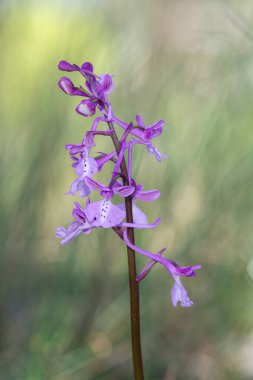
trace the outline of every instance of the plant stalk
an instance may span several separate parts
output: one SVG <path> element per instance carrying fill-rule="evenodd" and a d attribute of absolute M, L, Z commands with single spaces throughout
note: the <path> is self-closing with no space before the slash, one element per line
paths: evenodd
<path fill-rule="evenodd" d="M 144 380 L 143 366 L 142 361 L 141 341 L 140 322 L 140 313 L 139 290 L 139 284 L 136 280 L 137 274 L 136 267 L 135 252 L 129 247 L 127 246 L 129 279 L 130 301 L 131 332 L 132 346 L 133 367 L 134 373 L 134 380 Z M 127 223 L 133 223 L 132 200 L 130 196 L 125 198 L 126 217 Z M 112 132 L 112 139 L 116 150 L 118 155 L 119 155 L 121 149 L 121 145 L 114 128 L 113 123 L 109 122 L 108 123 L 109 128 Z M 124 186 L 129 186 L 128 173 L 125 158 L 123 157 L 120 167 L 123 178 L 123 182 Z M 134 228 L 127 228 L 127 232 L 129 240 L 134 244 Z"/>

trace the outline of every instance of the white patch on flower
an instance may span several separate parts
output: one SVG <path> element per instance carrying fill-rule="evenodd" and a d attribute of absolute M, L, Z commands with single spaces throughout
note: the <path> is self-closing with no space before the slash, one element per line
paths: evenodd
<path fill-rule="evenodd" d="M 109 212 L 110 212 L 111 204 L 111 202 L 109 200 L 105 199 L 101 202 L 100 211 L 100 218 L 101 224 L 106 220 L 107 220 Z"/>
<path fill-rule="evenodd" d="M 83 114 L 84 115 L 92 116 L 90 115 L 92 114 L 90 109 L 89 108 L 87 104 L 83 104 L 83 103 L 79 105 L 79 112 Z"/>
<path fill-rule="evenodd" d="M 83 164 L 83 175 L 86 176 L 92 176 L 95 172 L 94 167 L 94 163 L 92 158 L 90 158 L 87 150 L 84 150 L 83 152 L 83 156 L 82 160 Z"/>

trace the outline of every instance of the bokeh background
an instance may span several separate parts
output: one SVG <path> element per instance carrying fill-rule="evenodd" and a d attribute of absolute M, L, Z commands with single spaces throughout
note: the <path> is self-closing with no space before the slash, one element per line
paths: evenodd
<path fill-rule="evenodd" d="M 91 122 L 74 113 L 78 99 L 68 97 L 58 89 L 57 82 L 61 74 L 57 69 L 58 60 L 64 59 L 80 64 L 87 60 L 94 63 L 97 73 L 114 73 L 115 87 L 111 99 L 116 115 L 130 122 L 138 112 L 148 124 L 162 118 L 167 122 L 163 135 L 155 145 L 170 158 L 159 164 L 141 149 L 135 151 L 134 174 L 147 188 L 161 188 L 161 198 L 152 204 L 143 206 L 151 221 L 161 215 L 163 224 L 154 231 L 137 232 L 137 244 L 155 251 L 164 246 L 168 246 L 168 255 L 186 265 L 199 263 L 204 266 L 195 279 L 185 279 L 184 283 L 196 305 L 189 309 L 173 308 L 170 303 L 171 280 L 164 270 L 156 266 L 141 285 L 142 338 L 146 380 L 253 380 L 253 260 L 252 256 L 253 106 L 253 9 L 251 0 L 229 1 L 215 0 L 86 0 L 82 1 L 38 0 L 1 0 L 0 112 L 1 116 L 1 209 L 0 224 L 1 246 L 0 380 L 132 380 L 130 341 L 127 259 L 124 248 L 111 231 L 97 231 L 64 247 L 53 237 L 56 227 L 70 223 L 73 198 L 64 195 L 75 176 L 64 148 L 65 143 L 78 143 Z M 111 150 L 109 143 L 98 139 L 99 150 Z M 143 258 L 138 258 L 139 268 L 144 262 Z M 82 79 L 72 75 L 78 84 Z"/>

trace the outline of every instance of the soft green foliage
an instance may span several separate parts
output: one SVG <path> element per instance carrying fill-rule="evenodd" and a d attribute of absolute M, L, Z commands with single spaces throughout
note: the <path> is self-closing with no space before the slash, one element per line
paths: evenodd
<path fill-rule="evenodd" d="M 151 221 L 162 215 L 162 225 L 153 232 L 137 232 L 137 244 L 155 251 L 167 245 L 169 254 L 185 264 L 201 263 L 203 267 L 194 280 L 185 282 L 195 305 L 192 309 L 173 309 L 169 300 L 171 280 L 162 268 L 155 268 L 141 286 L 143 353 L 147 380 L 215 380 L 252 379 L 253 330 L 252 187 L 253 137 L 252 85 L 253 81 L 252 27 L 253 17 L 251 1 L 136 1 L 73 1 L 9 1 L 1 1 L 1 58 L 0 62 L 1 82 L 0 106 L 1 122 L 1 252 L 0 379 L 7 380 L 127 380 L 131 378 L 127 265 L 126 252 L 111 231 L 95 231 L 87 237 L 80 237 L 64 248 L 53 236 L 57 225 L 70 223 L 73 198 L 64 194 L 74 176 L 64 144 L 79 142 L 89 122 L 74 112 L 77 100 L 62 94 L 57 87 L 58 76 L 57 63 L 62 59 L 78 63 L 88 60 L 94 62 L 98 73 L 115 73 L 115 91 L 111 98 L 115 111 L 126 120 L 131 120 L 139 112 L 148 124 L 162 117 L 167 122 L 163 138 L 157 140 L 157 146 L 164 153 L 169 152 L 169 159 L 161 165 L 150 156 L 136 157 L 135 174 L 145 173 L 140 179 L 149 189 L 159 182 L 162 195 L 155 205 L 144 205 Z M 140 267 L 144 260 L 138 257 Z"/>

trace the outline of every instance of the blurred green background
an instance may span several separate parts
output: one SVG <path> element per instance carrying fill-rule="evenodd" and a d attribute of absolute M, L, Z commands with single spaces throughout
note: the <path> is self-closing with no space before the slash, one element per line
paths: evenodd
<path fill-rule="evenodd" d="M 110 98 L 116 115 L 130 122 L 138 112 L 148 124 L 162 118 L 167 122 L 163 136 L 156 141 L 156 146 L 164 153 L 168 152 L 170 158 L 159 164 L 141 149 L 135 151 L 135 176 L 149 188 L 160 187 L 162 196 L 153 204 L 143 206 L 151 222 L 160 215 L 163 223 L 155 231 L 137 232 L 138 245 L 156 251 L 166 245 L 170 256 L 185 265 L 200 263 L 204 266 L 196 278 L 183 280 L 195 305 L 191 309 L 173 308 L 170 302 L 171 280 L 164 270 L 156 266 L 141 285 L 142 339 L 146 380 L 253 380 L 253 288 L 252 229 L 253 133 L 253 9 L 251 0 L 236 1 L 180 0 L 102 0 L 68 1 L 2 0 L 0 4 L 1 78 L 0 110 L 1 118 L 1 211 L 0 222 L 1 246 L 0 380 L 132 380 L 130 341 L 127 259 L 124 247 L 110 231 L 95 231 L 87 237 L 80 237 L 63 248 L 54 236 L 56 226 L 70 223 L 73 198 L 64 195 L 75 176 L 64 148 L 65 143 L 78 143 L 92 121 L 74 113 L 78 98 L 68 97 L 57 88 L 57 81 L 61 75 L 56 64 L 62 59 L 79 64 L 87 60 L 93 62 L 97 73 L 114 73 L 115 89 Z M 99 150 L 111 150 L 110 144 L 97 139 Z M 143 258 L 138 258 L 139 268 L 144 262 Z M 82 79 L 74 75 L 77 84 Z"/>

